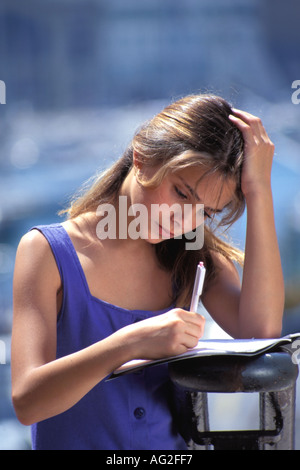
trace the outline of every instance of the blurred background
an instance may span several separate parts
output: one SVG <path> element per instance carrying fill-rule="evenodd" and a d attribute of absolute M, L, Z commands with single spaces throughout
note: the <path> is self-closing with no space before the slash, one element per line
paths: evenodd
<path fill-rule="evenodd" d="M 210 92 L 223 96 L 235 106 L 260 116 L 276 146 L 272 183 L 274 192 L 275 214 L 286 285 L 286 304 L 283 335 L 300 330 L 300 106 L 292 103 L 292 83 L 300 78 L 300 4 L 297 0 L 194 0 L 27 0 L 0 0 L 0 147 L 0 339 L 5 348 L 5 364 L 0 364 L 0 449 L 30 449 L 29 428 L 20 425 L 15 418 L 10 397 L 10 339 L 12 319 L 12 280 L 16 248 L 21 236 L 34 225 L 59 221 L 58 211 L 63 208 L 74 191 L 95 172 L 108 166 L 123 153 L 138 126 L 158 112 L 168 103 L 189 93 Z M 247 427 L 248 423 L 241 423 L 241 416 L 247 414 L 237 401 L 226 406 L 226 399 L 215 411 L 217 418 L 225 418 L 224 429 L 234 420 L 237 426 Z M 243 248 L 245 231 L 245 216 L 232 229 L 231 235 L 236 244 Z M 296 445 L 298 449 L 300 419 L 297 412 Z M 247 409 L 253 417 L 254 407 Z"/>

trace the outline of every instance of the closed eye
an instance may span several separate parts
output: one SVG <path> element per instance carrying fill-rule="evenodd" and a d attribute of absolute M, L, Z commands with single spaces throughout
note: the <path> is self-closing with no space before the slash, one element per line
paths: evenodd
<path fill-rule="evenodd" d="M 177 186 L 174 186 L 176 192 L 181 199 L 186 199 L 184 200 L 188 199 L 188 196 L 187 196 L 183 193 L 181 191 Z M 212 215 L 211 215 L 206 211 L 204 211 L 204 217 L 206 217 L 210 219 L 212 219 Z"/>
<path fill-rule="evenodd" d="M 187 197 L 184 193 L 183 194 L 177 186 L 176 186 L 174 186 L 176 192 L 181 199 L 187 199 Z"/>

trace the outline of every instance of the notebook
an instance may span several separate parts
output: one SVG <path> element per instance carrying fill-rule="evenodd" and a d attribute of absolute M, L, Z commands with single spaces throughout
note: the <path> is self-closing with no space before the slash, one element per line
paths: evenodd
<path fill-rule="evenodd" d="M 215 339 L 199 340 L 198 345 L 182 354 L 161 359 L 153 360 L 142 359 L 132 360 L 124 364 L 114 371 L 109 380 L 131 372 L 135 372 L 144 368 L 160 364 L 173 362 L 174 361 L 180 361 L 198 357 L 233 355 L 244 356 L 255 356 L 269 351 L 278 349 L 282 346 L 288 345 L 292 346 L 293 341 L 299 337 L 299 350 L 300 348 L 300 334 L 297 333 L 274 339 Z"/>

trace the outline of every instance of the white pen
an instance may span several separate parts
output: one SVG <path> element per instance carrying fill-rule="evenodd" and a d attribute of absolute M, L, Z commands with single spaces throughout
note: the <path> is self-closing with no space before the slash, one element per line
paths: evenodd
<path fill-rule="evenodd" d="M 190 307 L 190 311 L 197 312 L 198 305 L 200 296 L 201 296 L 203 288 L 204 280 L 206 272 L 203 262 L 199 262 L 197 269 L 196 274 L 193 291 Z"/>

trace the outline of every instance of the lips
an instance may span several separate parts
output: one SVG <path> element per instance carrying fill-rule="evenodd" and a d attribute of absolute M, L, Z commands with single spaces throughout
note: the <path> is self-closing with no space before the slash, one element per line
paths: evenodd
<path fill-rule="evenodd" d="M 159 224 L 159 235 L 162 236 L 171 238 L 174 237 L 174 233 L 169 230 L 166 229 Z"/>

